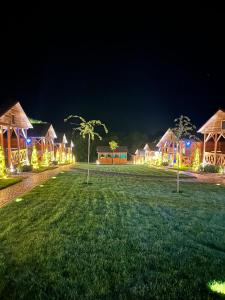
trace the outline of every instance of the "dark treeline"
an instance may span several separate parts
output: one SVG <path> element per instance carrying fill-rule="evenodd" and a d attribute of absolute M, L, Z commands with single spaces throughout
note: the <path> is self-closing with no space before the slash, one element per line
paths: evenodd
<path fill-rule="evenodd" d="M 107 146 L 109 145 L 109 141 L 114 140 L 118 143 L 119 146 L 128 146 L 128 159 L 130 159 L 132 154 L 136 151 L 137 148 L 143 148 L 146 143 L 148 143 L 150 147 L 154 150 L 155 146 L 161 135 L 161 133 L 153 136 L 136 131 L 131 133 L 127 133 L 110 132 L 106 135 L 104 135 L 101 141 L 97 138 L 91 142 L 91 148 L 90 161 L 95 162 L 97 158 L 97 154 L 96 150 L 97 146 L 103 145 Z M 74 149 L 76 160 L 82 162 L 87 161 L 87 139 L 83 139 L 78 133 L 74 133 L 72 136 L 73 141 L 75 146 Z M 71 133 L 67 134 L 71 136 Z"/>

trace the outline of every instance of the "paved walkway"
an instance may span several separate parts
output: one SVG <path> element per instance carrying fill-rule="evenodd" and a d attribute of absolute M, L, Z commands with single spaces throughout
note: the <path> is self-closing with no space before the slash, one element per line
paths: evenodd
<path fill-rule="evenodd" d="M 13 200 L 13 199 L 21 196 L 32 189 L 36 186 L 43 183 L 45 181 L 51 177 L 54 176 L 63 171 L 68 171 L 71 167 L 71 165 L 65 165 L 63 166 L 59 166 L 59 167 L 52 170 L 48 170 L 40 173 L 31 173 L 23 174 L 22 177 L 24 177 L 23 181 L 8 187 L 4 189 L 0 190 L 0 207 L 4 206 L 4 205 Z"/>
<path fill-rule="evenodd" d="M 204 174 L 199 174 L 186 171 L 182 171 L 181 173 L 188 175 L 192 174 L 191 175 L 196 177 L 196 182 L 210 183 L 221 184 L 225 185 L 225 174 L 210 173 Z"/>

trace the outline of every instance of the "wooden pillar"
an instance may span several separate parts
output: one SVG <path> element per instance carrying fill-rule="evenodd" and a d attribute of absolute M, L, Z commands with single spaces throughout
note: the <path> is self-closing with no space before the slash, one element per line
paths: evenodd
<path fill-rule="evenodd" d="M 27 129 L 24 129 L 25 137 L 25 141 L 26 155 L 26 164 L 29 165 L 30 164 L 29 160 L 28 147 L 27 140 L 28 136 L 27 133 Z M 33 141 L 32 139 L 32 143 L 33 145 Z"/>
<path fill-rule="evenodd" d="M 17 132 L 16 130 L 17 141 L 18 155 L 18 162 L 20 165 L 20 129 L 18 128 Z"/>
<path fill-rule="evenodd" d="M 9 126 L 7 128 L 7 138 L 8 154 L 8 166 L 11 167 L 12 160 L 11 157 L 11 130 Z"/>
<path fill-rule="evenodd" d="M 41 139 L 41 153 L 45 152 L 44 151 L 44 146 L 43 139 Z"/>
<path fill-rule="evenodd" d="M 0 144 L 2 147 L 2 149 L 4 149 L 4 145 L 3 132 L 3 126 L 0 126 Z"/>
<path fill-rule="evenodd" d="M 215 135 L 215 139 L 214 142 L 215 140 L 214 149 L 214 165 L 216 165 L 217 151 L 217 141 L 218 143 L 217 138 L 217 132 Z"/>
<path fill-rule="evenodd" d="M 203 149 L 203 163 L 205 163 L 205 156 L 206 142 L 206 135 L 204 132 L 204 136 Z"/>

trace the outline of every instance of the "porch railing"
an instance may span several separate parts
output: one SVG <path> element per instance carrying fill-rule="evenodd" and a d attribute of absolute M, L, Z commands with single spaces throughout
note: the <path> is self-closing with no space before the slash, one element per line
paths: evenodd
<path fill-rule="evenodd" d="M 11 160 L 13 165 L 17 165 L 20 161 L 21 164 L 26 163 L 27 159 L 27 150 L 25 149 L 20 149 L 19 152 L 17 148 L 16 150 L 12 150 L 11 153 Z"/>
<path fill-rule="evenodd" d="M 216 153 L 216 159 L 215 157 L 215 153 L 211 152 L 205 152 L 205 162 L 208 164 L 216 165 L 220 165 L 225 166 L 225 154 L 220 153 Z"/>

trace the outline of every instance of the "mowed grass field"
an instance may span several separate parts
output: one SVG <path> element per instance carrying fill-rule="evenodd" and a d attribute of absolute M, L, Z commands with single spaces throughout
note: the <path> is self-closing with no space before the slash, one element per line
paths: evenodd
<path fill-rule="evenodd" d="M 186 182 L 182 183 L 183 194 L 174 193 L 176 183 L 173 179 L 169 180 L 159 176 L 141 177 L 113 176 L 102 174 L 94 174 L 91 178 L 91 185 L 84 185 L 85 175 L 73 170 L 72 172 L 62 173 L 46 182 L 43 186 L 37 187 L 17 201 L 15 201 L 0 209 L 0 299 L 221 299 L 219 295 L 209 291 L 207 285 L 210 280 L 225 280 L 225 187 L 221 186 Z M 147 170 L 143 166 L 143 174 Z"/>
<path fill-rule="evenodd" d="M 164 177 L 175 177 L 177 176 L 175 171 L 171 170 L 166 170 L 165 168 L 155 167 L 151 167 L 147 165 L 135 165 L 131 164 L 123 165 L 102 165 L 90 164 L 89 167 L 91 171 L 99 172 L 114 173 L 130 175 L 136 175 L 153 177 L 157 176 Z M 88 166 L 87 163 L 79 163 L 74 167 L 77 169 L 87 170 Z M 187 177 L 186 175 L 180 174 L 181 177 Z"/>

